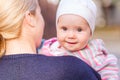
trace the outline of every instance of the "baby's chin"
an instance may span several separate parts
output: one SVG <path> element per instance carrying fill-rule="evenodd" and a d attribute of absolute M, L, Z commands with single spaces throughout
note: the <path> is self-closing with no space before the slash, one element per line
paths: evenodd
<path fill-rule="evenodd" d="M 76 48 L 78 49 L 74 48 L 72 48 L 68 47 L 70 48 L 65 48 L 66 50 L 72 52 L 76 52 L 81 50 L 81 48 Z"/>

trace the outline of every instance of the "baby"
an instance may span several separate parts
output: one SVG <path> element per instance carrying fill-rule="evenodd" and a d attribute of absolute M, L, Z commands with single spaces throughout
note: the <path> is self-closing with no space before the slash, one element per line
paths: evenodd
<path fill-rule="evenodd" d="M 104 46 L 104 42 L 100 39 L 95 39 L 93 40 L 91 39 L 93 35 L 95 27 L 96 16 L 96 12 L 97 12 L 96 6 L 92 0 L 61 0 L 58 7 L 57 11 L 56 20 L 57 38 L 52 38 L 48 40 L 44 41 L 44 43 L 42 47 L 39 51 L 39 53 L 47 53 L 43 55 L 54 56 L 73 56 L 77 57 L 85 62 L 98 72 L 101 76 L 102 80 L 119 80 L 118 77 L 118 73 L 117 58 L 113 55 L 108 53 L 108 52 Z"/>

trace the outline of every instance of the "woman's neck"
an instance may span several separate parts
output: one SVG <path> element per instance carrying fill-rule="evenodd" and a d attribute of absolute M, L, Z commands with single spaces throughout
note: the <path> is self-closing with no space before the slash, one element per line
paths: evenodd
<path fill-rule="evenodd" d="M 26 54 L 27 53 L 32 54 L 36 53 L 36 48 L 32 40 L 22 40 L 14 39 L 16 40 L 12 40 L 6 41 L 7 46 L 6 44 L 6 50 L 5 55 L 9 55 L 18 54 Z"/>

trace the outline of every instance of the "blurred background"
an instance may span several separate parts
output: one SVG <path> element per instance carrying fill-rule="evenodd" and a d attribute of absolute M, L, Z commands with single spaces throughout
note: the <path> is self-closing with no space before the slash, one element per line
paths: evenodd
<path fill-rule="evenodd" d="M 117 57 L 119 61 L 118 60 L 119 64 L 120 67 L 120 0 L 93 0 L 95 3 L 98 9 L 97 14 L 96 27 L 95 32 L 93 36 L 93 38 L 99 38 L 103 39 L 103 40 L 105 43 L 105 45 L 108 49 L 111 54 L 115 54 Z M 43 37 L 44 39 L 48 39 L 52 37 L 56 37 L 56 32 L 55 21 L 56 11 L 59 1 L 60 0 L 40 0 L 42 8 L 42 13 L 44 17 L 45 23 L 45 32 Z"/>

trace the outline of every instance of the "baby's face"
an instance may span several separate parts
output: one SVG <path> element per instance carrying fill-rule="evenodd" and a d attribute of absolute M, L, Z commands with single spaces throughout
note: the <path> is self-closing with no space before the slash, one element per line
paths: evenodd
<path fill-rule="evenodd" d="M 58 21 L 57 24 L 57 36 L 59 43 L 60 41 L 61 46 L 62 46 L 66 49 L 70 51 L 76 51 L 84 48 L 88 42 L 89 38 L 90 40 L 91 35 L 91 31 L 89 26 L 86 20 L 83 18 L 79 16 L 75 15 L 63 15 L 61 16 L 60 16 Z"/>

